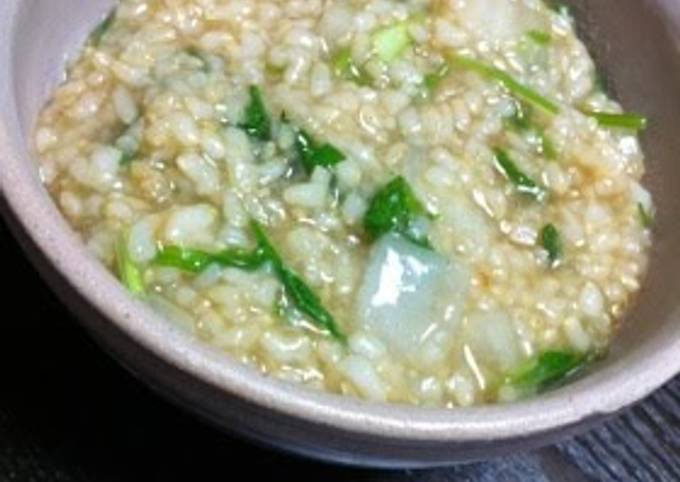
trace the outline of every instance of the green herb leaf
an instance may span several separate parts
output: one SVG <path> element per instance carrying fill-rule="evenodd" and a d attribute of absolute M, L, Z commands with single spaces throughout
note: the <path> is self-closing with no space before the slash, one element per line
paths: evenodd
<path fill-rule="evenodd" d="M 510 125 L 516 129 L 522 131 L 526 131 L 533 128 L 532 113 L 531 107 L 519 101 L 516 100 L 512 103 L 514 107 L 512 114 L 506 118 Z"/>
<path fill-rule="evenodd" d="M 324 167 L 331 167 L 346 159 L 346 156 L 338 149 L 334 146 L 328 143 L 322 144 L 317 143 L 305 130 L 299 130 L 296 136 L 296 140 L 295 144 L 301 161 L 305 170 L 308 174 L 312 173 L 315 167 L 319 166 Z"/>
<path fill-rule="evenodd" d="M 503 175 L 514 184 L 517 190 L 522 193 L 530 195 L 539 201 L 544 200 L 547 195 L 547 191 L 522 171 L 519 168 L 504 149 L 496 148 L 494 150 L 496 162 L 496 166 Z"/>
<path fill-rule="evenodd" d="M 547 159 L 552 160 L 557 159 L 558 153 L 554 143 L 547 135 L 544 131 L 540 130 L 536 133 L 539 137 L 540 143 L 540 153 Z"/>
<path fill-rule="evenodd" d="M 353 82 L 361 86 L 371 85 L 372 81 L 370 75 L 362 68 L 356 65 L 352 57 L 351 49 L 348 47 L 340 50 L 332 57 L 331 62 L 335 75 L 339 77 Z"/>
<path fill-rule="evenodd" d="M 244 121 L 238 126 L 245 130 L 250 136 L 263 141 L 271 140 L 271 119 L 263 100 L 261 91 L 259 87 L 252 85 L 249 89 L 250 100 L 245 111 Z"/>
<path fill-rule="evenodd" d="M 548 32 L 537 30 L 531 30 L 527 33 L 527 37 L 533 41 L 540 46 L 544 46 L 549 45 L 552 41 L 552 36 Z"/>
<path fill-rule="evenodd" d="M 436 70 L 425 75 L 423 82 L 423 84 L 428 94 L 430 95 L 435 92 L 441 83 L 443 79 L 447 77 L 450 70 L 448 63 L 442 63 Z"/>
<path fill-rule="evenodd" d="M 654 217 L 653 213 L 649 210 L 639 201 L 637 205 L 638 215 L 642 226 L 648 229 L 652 228 L 654 224 Z"/>
<path fill-rule="evenodd" d="M 122 166 L 126 166 L 130 164 L 137 156 L 137 152 L 135 151 L 123 151 L 119 163 Z"/>
<path fill-rule="evenodd" d="M 138 266 L 133 262 L 129 255 L 126 236 L 121 235 L 116 243 L 116 259 L 118 276 L 121 281 L 130 292 L 135 295 L 144 295 L 146 290 L 142 272 Z"/>
<path fill-rule="evenodd" d="M 203 251 L 184 248 L 177 246 L 164 246 L 158 252 L 154 260 L 154 263 L 161 266 L 172 267 L 185 271 L 195 273 L 199 273 L 203 271 L 212 264 L 216 263 L 214 256 L 211 254 Z"/>
<path fill-rule="evenodd" d="M 584 113 L 590 117 L 594 118 L 600 126 L 625 129 L 637 131 L 645 130 L 647 128 L 648 122 L 647 118 L 641 115 L 632 113 L 623 113 L 621 114 L 585 111 Z"/>
<path fill-rule="evenodd" d="M 404 177 L 398 176 L 391 181 L 375 194 L 364 217 L 364 228 L 371 237 L 375 239 L 391 231 L 397 232 L 416 244 L 431 249 L 431 244 L 427 236 L 415 230 L 415 222 L 420 217 L 429 217 L 429 214 L 423 204 L 419 201 L 414 192 Z"/>
<path fill-rule="evenodd" d="M 97 26 L 93 31 L 90 37 L 93 45 L 95 46 L 99 46 L 105 35 L 113 24 L 116 17 L 116 10 L 114 7 L 107 15 Z"/>
<path fill-rule="evenodd" d="M 263 227 L 259 223 L 254 220 L 251 220 L 250 225 L 257 244 L 258 248 L 262 254 L 263 259 L 272 263 L 275 269 L 278 269 L 284 265 L 282 258 L 272 244 L 269 239 Z"/>
<path fill-rule="evenodd" d="M 536 91 L 520 82 L 507 73 L 493 66 L 469 57 L 458 55 L 453 55 L 450 60 L 452 66 L 462 69 L 473 71 L 484 77 L 501 83 L 509 92 L 525 101 L 530 103 L 553 115 L 557 114 L 561 111 L 559 105 Z"/>
<path fill-rule="evenodd" d="M 322 304 L 320 299 L 304 281 L 297 275 L 283 266 L 279 272 L 279 278 L 284 287 L 284 292 L 287 298 L 290 299 L 297 310 L 306 315 L 318 326 L 328 331 L 332 336 L 341 341 L 345 342 L 345 336 L 338 326 L 334 318 L 325 308 Z"/>
<path fill-rule="evenodd" d="M 311 319 L 316 325 L 325 330 L 338 340 L 344 343 L 346 338 L 333 316 L 326 310 L 317 294 L 296 274 L 284 264 L 281 257 L 269 240 L 263 228 L 257 222 L 252 221 L 251 226 L 264 257 L 272 263 L 274 270 L 283 286 L 285 296 L 294 306 L 297 310 Z"/>
<path fill-rule="evenodd" d="M 195 274 L 201 273 L 211 265 L 216 264 L 221 266 L 238 268 L 248 271 L 253 271 L 259 269 L 267 263 L 271 263 L 274 273 L 283 286 L 285 299 L 298 311 L 306 316 L 318 326 L 340 341 L 345 342 L 346 338 L 337 324 L 334 318 L 323 306 L 320 299 L 308 285 L 301 278 L 285 265 L 282 258 L 273 246 L 262 227 L 256 221 L 251 221 L 251 228 L 256 239 L 257 246 L 254 250 L 230 249 L 215 253 L 172 246 L 163 247 L 159 252 L 154 261 L 157 265 L 172 267 Z M 281 301 L 279 300 L 274 308 L 281 311 Z"/>
<path fill-rule="evenodd" d="M 577 353 L 557 351 L 547 351 L 530 361 L 527 366 L 520 370 L 509 378 L 508 382 L 512 385 L 518 388 L 539 390 L 562 380 L 582 368 L 589 358 Z"/>
<path fill-rule="evenodd" d="M 549 260 L 551 265 L 555 265 L 558 260 L 562 257 L 563 251 L 563 246 L 560 234 L 556 227 L 552 224 L 547 224 L 542 230 L 540 235 L 542 247 L 547 251 Z"/>
<path fill-rule="evenodd" d="M 155 263 L 162 266 L 174 267 L 183 271 L 195 273 L 199 273 L 203 271 L 211 265 L 216 264 L 225 267 L 233 267 L 249 271 L 254 271 L 261 267 L 265 261 L 263 254 L 259 248 L 257 248 L 251 251 L 237 248 L 233 249 L 229 249 L 216 253 L 209 253 L 204 251 L 184 248 L 176 246 L 164 246 L 159 251 L 155 259 Z"/>

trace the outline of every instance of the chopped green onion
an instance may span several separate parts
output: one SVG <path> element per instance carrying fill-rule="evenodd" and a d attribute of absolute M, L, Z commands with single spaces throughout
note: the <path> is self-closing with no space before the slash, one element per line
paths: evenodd
<path fill-rule="evenodd" d="M 352 57 L 352 53 L 350 48 L 344 48 L 335 53 L 331 60 L 331 62 L 335 75 L 341 78 L 352 81 L 359 85 L 363 86 L 371 84 L 371 79 L 368 73 L 363 69 L 355 64 Z"/>
<path fill-rule="evenodd" d="M 130 257 L 127 245 L 127 240 L 125 236 L 120 236 L 116 243 L 115 249 L 116 253 L 117 270 L 119 278 L 126 288 L 134 295 L 144 295 L 146 290 L 142 272 L 138 266 L 133 261 Z"/>
<path fill-rule="evenodd" d="M 647 129 L 648 122 L 647 118 L 641 115 L 633 113 L 623 113 L 621 114 L 585 111 L 585 114 L 595 119 L 600 126 L 633 130 L 638 131 Z"/>
<path fill-rule="evenodd" d="M 364 227 L 368 234 L 374 239 L 392 231 L 400 234 L 412 242 L 423 247 L 431 249 L 431 244 L 427 236 L 416 231 L 415 224 L 418 218 L 430 216 L 423 204 L 418 199 L 411 187 L 403 176 L 397 176 L 380 190 L 374 196 L 364 217 Z"/>
<path fill-rule="evenodd" d="M 563 246 L 560 234 L 556 227 L 552 224 L 547 224 L 542 230 L 540 235 L 542 247 L 546 250 L 550 264 L 554 266 L 558 260 L 562 257 L 563 250 Z"/>
<path fill-rule="evenodd" d="M 372 39 L 375 52 L 378 57 L 386 63 L 390 63 L 397 59 L 412 43 L 411 37 L 408 31 L 408 23 L 399 23 L 397 24 L 380 29 L 373 34 Z"/>
<path fill-rule="evenodd" d="M 541 201 L 546 197 L 547 192 L 532 179 L 521 170 L 503 149 L 498 148 L 494 149 L 496 163 L 497 167 L 502 174 L 515 185 L 516 189 L 521 193 L 528 194 Z"/>
<path fill-rule="evenodd" d="M 336 147 L 328 143 L 320 144 L 316 141 L 303 129 L 297 132 L 295 145 L 301 161 L 305 170 L 308 174 L 312 173 L 315 167 L 319 166 L 324 167 L 331 167 L 346 159 L 346 156 Z"/>
<path fill-rule="evenodd" d="M 249 89 L 250 101 L 246 108 L 244 116 L 244 121 L 238 126 L 244 129 L 250 136 L 263 141 L 271 140 L 271 119 L 264 103 L 259 87 L 252 85 Z"/>
<path fill-rule="evenodd" d="M 199 273 L 205 270 L 209 266 L 214 264 L 226 267 L 233 267 L 245 270 L 252 271 L 261 267 L 264 262 L 264 258 L 260 249 L 257 248 L 251 251 L 236 248 L 234 249 L 228 249 L 214 254 L 199 250 L 189 249 L 176 246 L 164 246 L 159 251 L 155 259 L 155 263 L 162 266 L 174 267 L 183 271 L 195 273 Z"/>
<path fill-rule="evenodd" d="M 646 208 L 640 201 L 637 205 L 638 215 L 641 223 L 645 228 L 649 229 L 653 227 L 654 221 L 654 217 L 651 211 Z"/>
<path fill-rule="evenodd" d="M 94 46 L 98 46 L 101 42 L 108 31 L 112 25 L 116 17 L 116 9 L 112 9 L 107 15 L 97 26 L 94 30 L 91 35 L 91 41 Z"/>
<path fill-rule="evenodd" d="M 537 44 L 542 46 L 549 45 L 552 41 L 552 36 L 548 32 L 537 30 L 531 30 L 527 33 L 527 37 L 533 41 Z"/>
<path fill-rule="evenodd" d="M 346 338 L 332 315 L 324 308 L 318 295 L 296 274 L 284 265 L 281 257 L 272 245 L 262 227 L 257 222 L 252 221 L 251 225 L 258 244 L 265 258 L 272 263 L 274 270 L 283 286 L 285 297 L 293 304 L 296 309 L 311 319 L 316 325 L 330 333 L 334 338 L 344 343 Z"/>
<path fill-rule="evenodd" d="M 520 82 L 507 73 L 493 66 L 469 57 L 458 55 L 453 55 L 450 60 L 453 66 L 475 72 L 486 78 L 494 80 L 502 84 L 509 92 L 525 101 L 530 103 L 538 107 L 551 114 L 557 114 L 561 111 L 559 105 L 536 91 Z"/>
<path fill-rule="evenodd" d="M 529 362 L 526 366 L 513 375 L 509 377 L 508 382 L 513 386 L 518 388 L 539 390 L 562 380 L 582 368 L 589 358 L 584 355 L 570 352 L 554 351 L 548 351 L 541 354 Z"/>

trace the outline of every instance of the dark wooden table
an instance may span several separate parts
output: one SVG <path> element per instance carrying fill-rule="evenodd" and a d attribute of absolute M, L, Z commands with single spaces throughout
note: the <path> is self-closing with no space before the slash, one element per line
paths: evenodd
<path fill-rule="evenodd" d="M 159 481 L 253 480 L 376 481 L 413 481 L 434 482 L 457 481 L 647 481 L 651 482 L 680 481 L 680 378 L 643 402 L 603 426 L 584 435 L 533 452 L 477 463 L 427 471 L 370 471 L 323 465 L 257 447 L 219 433 L 157 397 L 98 349 L 44 285 L 5 228 L 0 223 L 0 251 L 2 255 L 3 313 L 0 323 L 0 481 L 40 482 Z"/>

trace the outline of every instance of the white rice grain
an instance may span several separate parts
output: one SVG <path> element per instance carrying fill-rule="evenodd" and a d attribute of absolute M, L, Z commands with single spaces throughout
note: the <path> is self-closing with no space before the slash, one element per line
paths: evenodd
<path fill-rule="evenodd" d="M 113 91 L 112 100 L 113 98 L 113 103 L 116 113 L 122 122 L 129 125 L 133 123 L 138 118 L 139 112 L 135 101 L 131 93 L 125 86 L 120 85 Z"/>
<path fill-rule="evenodd" d="M 377 401 L 385 401 L 387 396 L 387 389 L 372 365 L 370 361 L 363 357 L 356 355 L 350 355 L 340 362 L 338 368 L 353 384 L 358 391 L 365 397 L 370 400 Z"/>

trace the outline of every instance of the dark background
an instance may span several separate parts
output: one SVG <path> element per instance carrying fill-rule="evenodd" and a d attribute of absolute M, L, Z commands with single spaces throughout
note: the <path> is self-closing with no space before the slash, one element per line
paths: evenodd
<path fill-rule="evenodd" d="M 370 471 L 325 465 L 260 448 L 218 432 L 157 397 L 98 349 L 42 282 L 4 226 L 0 222 L 0 251 L 2 255 L 3 315 L 0 319 L 0 481 L 55 482 L 222 480 L 241 479 L 339 481 L 486 481 L 491 482 L 514 481 L 680 481 L 680 381 L 675 381 L 645 401 L 597 429 L 586 434 L 537 451 L 484 462 L 426 471 Z"/>

